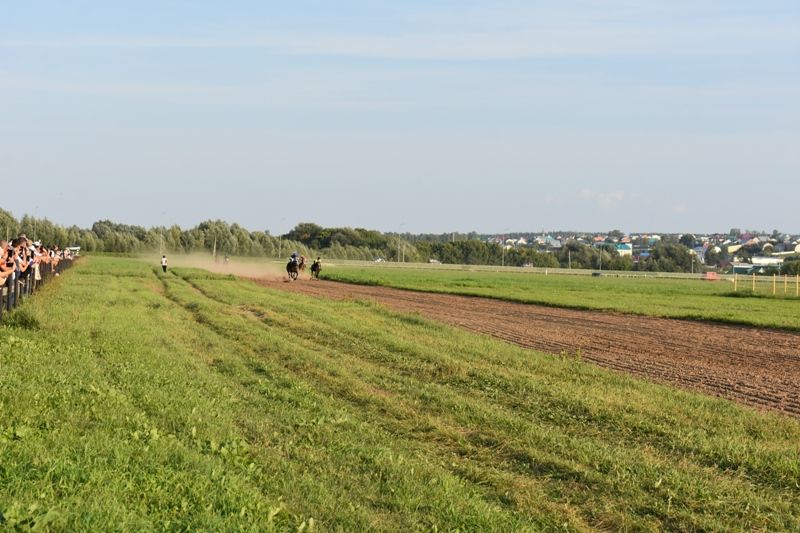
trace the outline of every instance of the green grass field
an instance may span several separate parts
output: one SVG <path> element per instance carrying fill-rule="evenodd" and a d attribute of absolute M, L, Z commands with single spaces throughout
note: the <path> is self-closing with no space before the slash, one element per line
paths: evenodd
<path fill-rule="evenodd" d="M 120 258 L 89 257 L 39 292 L 0 329 L 0 519 L 7 527 L 64 530 L 276 530 L 361 531 L 460 530 L 464 531 L 615 530 L 798 530 L 800 522 L 800 422 L 615 374 L 573 359 L 547 356 L 365 303 L 315 300 L 192 269 L 161 275 L 144 263 Z"/>
<path fill-rule="evenodd" d="M 353 283 L 384 286 L 414 290 L 489 297 L 513 301 L 582 309 L 595 309 L 654 316 L 718 321 L 795 330 L 800 330 L 800 299 L 790 297 L 752 296 L 749 291 L 749 281 L 745 280 L 740 283 L 740 292 L 734 293 L 731 281 L 710 282 L 701 280 L 575 276 L 509 272 L 476 272 L 445 269 L 413 269 L 370 266 L 327 266 L 323 273 L 325 278 Z M 771 290 L 771 283 L 760 283 L 758 289 L 764 295 Z M 793 279 L 790 294 L 795 295 Z M 779 290 L 782 296 L 783 285 L 781 281 Z"/>

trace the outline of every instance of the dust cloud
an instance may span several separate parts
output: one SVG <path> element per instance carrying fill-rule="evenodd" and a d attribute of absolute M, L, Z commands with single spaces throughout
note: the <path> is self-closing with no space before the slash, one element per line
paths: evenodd
<path fill-rule="evenodd" d="M 222 256 L 218 256 L 216 260 L 210 255 L 204 254 L 175 254 L 167 256 L 169 267 L 198 268 L 221 274 L 231 274 L 239 277 L 272 281 L 289 281 L 286 271 L 286 262 L 270 258 L 230 257 L 227 263 Z M 153 256 L 151 260 L 150 256 L 142 258 L 151 261 L 155 265 L 160 265 L 160 256 Z M 310 278 L 309 269 L 301 274 L 301 278 Z"/>

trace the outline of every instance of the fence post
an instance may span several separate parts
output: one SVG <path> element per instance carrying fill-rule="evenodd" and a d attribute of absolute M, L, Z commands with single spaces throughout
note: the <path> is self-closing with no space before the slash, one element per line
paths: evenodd
<path fill-rule="evenodd" d="M 786 295 L 788 290 L 788 275 L 786 274 L 784 274 L 784 295 Z"/>
<path fill-rule="evenodd" d="M 774 297 L 776 294 L 776 274 L 773 274 L 773 282 L 772 293 Z"/>
<path fill-rule="evenodd" d="M 734 284 L 734 292 L 737 292 L 737 284 L 738 278 L 737 280 L 737 275 L 734 271 L 734 280 L 733 278 Z"/>
<path fill-rule="evenodd" d="M 755 293 L 756 276 L 753 272 L 752 277 L 752 292 Z"/>
<path fill-rule="evenodd" d="M 796 297 L 800 297 L 800 274 L 797 274 L 796 277 Z"/>

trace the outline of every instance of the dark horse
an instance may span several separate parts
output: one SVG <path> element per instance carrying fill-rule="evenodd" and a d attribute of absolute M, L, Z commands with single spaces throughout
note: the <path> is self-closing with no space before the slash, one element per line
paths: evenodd
<path fill-rule="evenodd" d="M 288 275 L 291 280 L 297 280 L 300 273 L 305 270 L 305 259 L 302 255 L 297 261 L 290 261 L 287 263 L 286 270 Z"/>
<path fill-rule="evenodd" d="M 312 263 L 311 268 L 310 267 L 312 277 L 319 279 L 319 275 L 322 267 L 321 262 L 318 257 L 318 259 Z"/>

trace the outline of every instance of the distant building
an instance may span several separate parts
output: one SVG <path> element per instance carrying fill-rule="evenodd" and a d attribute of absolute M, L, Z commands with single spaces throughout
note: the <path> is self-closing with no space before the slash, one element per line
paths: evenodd
<path fill-rule="evenodd" d="M 627 243 L 619 243 L 615 245 L 617 253 L 622 257 L 632 257 L 633 252 L 633 248 L 631 244 Z"/>
<path fill-rule="evenodd" d="M 762 274 L 766 272 L 768 268 L 780 268 L 783 263 L 783 258 L 775 257 L 767 257 L 760 256 L 751 258 L 751 262 L 739 262 L 732 263 L 733 271 L 738 274 L 751 274 L 755 273 Z"/>
<path fill-rule="evenodd" d="M 706 247 L 704 246 L 698 246 L 693 249 L 693 251 L 697 258 L 700 263 L 705 263 Z"/>
<path fill-rule="evenodd" d="M 756 256 L 751 259 L 753 265 L 759 267 L 778 267 L 784 263 L 784 259 L 779 257 L 772 257 Z"/>
<path fill-rule="evenodd" d="M 562 242 L 558 239 L 548 235 L 545 239 L 545 244 L 548 248 L 555 249 L 560 249 L 562 246 Z"/>

